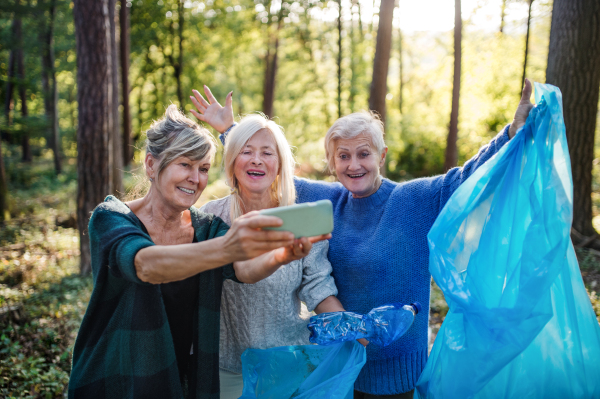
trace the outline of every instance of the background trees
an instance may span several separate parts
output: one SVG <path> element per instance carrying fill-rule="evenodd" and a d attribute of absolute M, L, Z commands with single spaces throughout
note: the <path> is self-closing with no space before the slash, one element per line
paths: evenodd
<path fill-rule="evenodd" d="M 110 36 L 112 133 L 109 167 L 112 181 L 109 193 L 121 193 L 133 184 L 126 164 L 131 160 L 136 171 L 144 130 L 172 101 L 189 110 L 186 98 L 191 89 L 209 84 L 218 98 L 233 90 L 236 114 L 260 110 L 273 116 L 285 129 L 290 142 L 295 146 L 301 172 L 316 178 L 330 178 L 324 172 L 321 138 L 338 115 L 371 108 L 384 115 L 389 152 L 386 170 L 390 179 L 401 180 L 444 172 L 448 151 L 459 165 L 511 120 L 524 69 L 533 80 L 545 81 L 552 5 L 551 0 L 485 0 L 476 8 L 462 8 L 462 29 L 447 16 L 452 7 L 432 13 L 422 24 L 439 17 L 439 21 L 417 29 L 410 23 L 426 11 L 420 4 L 402 0 L 398 1 L 342 0 L 329 3 L 312 0 L 293 1 L 271 0 L 110 0 Z M 70 0 L 31 0 L 28 4 L 11 0 L 0 8 L 0 46 L 2 82 L 0 92 L 5 112 L 2 121 L 4 155 L 10 165 L 16 153 L 22 159 L 22 138 L 28 134 L 33 157 L 51 156 L 57 173 L 77 154 L 76 129 L 86 114 L 79 101 L 76 77 L 75 20 Z M 17 42 L 12 32 L 16 14 L 22 19 L 24 79 L 18 78 Z M 591 190 L 588 225 L 597 214 L 600 201 Z M 486 24 L 477 21 L 485 11 L 497 18 Z M 19 211 L 10 196 L 6 201 L 10 215 Z M 454 61 L 462 67 L 462 73 L 454 72 Z M 219 180 L 218 167 L 210 181 Z M 9 186 L 13 168 L 7 168 Z M 584 167 L 592 177 L 593 165 Z M 452 38 L 462 31 L 461 41 Z M 451 127 L 455 137 L 448 140 Z M 18 92 L 24 87 L 23 101 Z M 522 61 L 525 47 L 527 62 Z M 20 115 L 26 109 L 27 119 Z"/>

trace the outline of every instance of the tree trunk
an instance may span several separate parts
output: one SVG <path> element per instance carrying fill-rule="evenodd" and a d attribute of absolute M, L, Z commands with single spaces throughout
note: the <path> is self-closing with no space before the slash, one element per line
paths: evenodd
<path fill-rule="evenodd" d="M 445 171 L 457 166 L 458 156 L 457 142 L 458 134 L 459 101 L 460 95 L 461 68 L 461 51 L 462 29 L 461 6 L 461 0 L 455 0 L 455 17 L 454 40 L 454 73 L 452 99 L 452 106 L 451 113 L 445 158 Z"/>
<path fill-rule="evenodd" d="M 403 53 L 402 46 L 403 42 L 401 29 L 399 27 L 398 32 L 398 50 L 399 56 L 398 54 L 399 60 L 399 109 L 401 115 L 403 111 L 403 87 L 404 83 L 403 78 Z"/>
<path fill-rule="evenodd" d="M 129 8 L 126 6 L 127 2 L 123 0 L 120 0 L 121 7 L 119 20 L 120 26 L 120 42 L 121 84 L 123 112 L 123 140 L 122 144 L 123 156 L 123 165 L 128 166 L 133 158 L 133 144 L 131 138 L 131 111 L 129 101 L 130 90 L 128 77 L 129 67 L 130 44 L 129 31 Z"/>
<path fill-rule="evenodd" d="M 379 114 L 383 123 L 385 124 L 386 116 L 387 77 L 391 50 L 393 13 L 395 4 L 395 0 L 381 0 L 379 24 L 378 29 L 371 87 L 370 86 L 369 108 Z"/>
<path fill-rule="evenodd" d="M 596 0 L 554 0 L 551 27 L 548 60 L 546 74 L 546 81 L 560 88 L 562 92 L 564 118 L 571 162 L 574 186 L 573 205 L 573 228 L 585 236 L 596 234 L 592 224 L 592 171 L 594 155 L 594 139 L 597 116 L 600 85 L 600 15 L 600 3 Z"/>
<path fill-rule="evenodd" d="M 58 121 L 58 91 L 54 66 L 53 32 L 54 20 L 56 8 L 56 0 L 50 0 L 48 25 L 42 30 L 40 41 L 43 45 L 42 58 L 42 84 L 44 95 L 44 99 L 45 113 L 50 126 L 50 134 L 48 140 L 48 146 L 53 151 L 53 155 L 55 171 L 57 175 L 61 173 L 62 169 L 60 157 L 60 135 Z"/>
<path fill-rule="evenodd" d="M 277 26 L 274 37 L 269 36 L 268 41 L 268 45 L 269 47 L 265 59 L 265 72 L 263 98 L 263 112 L 267 117 L 272 118 L 274 115 L 274 106 L 275 92 L 278 57 L 279 33 L 281 26 L 281 17 L 277 22 Z M 271 49 L 271 43 L 273 44 Z"/>
<path fill-rule="evenodd" d="M 81 261 L 81 274 L 88 274 L 91 269 L 89 240 L 87 229 L 90 213 L 96 205 L 103 201 L 104 197 L 113 192 L 113 166 L 112 135 L 113 121 L 112 96 L 113 82 L 112 78 L 111 39 L 109 13 L 109 0 L 74 0 L 74 8 L 73 12 L 76 32 L 78 117 L 77 142 L 78 149 L 77 162 L 78 177 L 77 218 L 80 237 Z"/>
<path fill-rule="evenodd" d="M 524 86 L 524 84 L 526 76 L 526 72 L 528 56 L 528 49 L 530 32 L 531 18 L 531 13 L 533 0 L 529 0 L 528 16 L 527 23 L 527 27 L 525 45 L 525 50 L 523 68 L 522 81 L 518 94 L 520 99 L 521 95 L 522 89 Z"/>
<path fill-rule="evenodd" d="M 355 99 L 358 91 L 357 88 L 357 68 L 360 61 L 358 59 L 359 55 L 357 53 L 357 42 L 354 21 L 354 5 L 357 5 L 360 10 L 360 2 L 357 0 L 352 0 L 352 15 L 350 27 L 350 70 L 351 74 L 350 87 L 350 91 L 348 99 L 348 105 L 350 109 L 350 113 L 355 111 Z M 360 12 L 358 13 L 359 19 L 358 28 L 361 29 Z"/>
<path fill-rule="evenodd" d="M 504 29 L 505 23 L 505 18 L 506 4 L 506 0 L 502 0 L 501 11 L 501 19 L 499 32 L 502 34 Z"/>
<path fill-rule="evenodd" d="M 24 119 L 28 116 L 27 101 L 25 78 L 24 53 L 22 35 L 22 23 L 21 19 L 15 16 L 14 24 L 15 30 L 15 38 L 17 46 L 16 54 L 17 68 L 17 75 L 19 79 L 19 94 L 21 102 L 21 115 Z M 27 130 L 23 130 L 21 133 L 22 157 L 22 162 L 32 162 L 32 157 L 29 141 L 29 134 Z M 17 5 L 20 3 L 18 0 Z"/>
<path fill-rule="evenodd" d="M 342 117 L 341 101 L 342 81 L 342 45 L 342 4 L 341 0 L 338 0 L 338 47 L 337 67 L 338 79 L 337 103 L 338 107 L 338 118 Z"/>
<path fill-rule="evenodd" d="M 16 58 L 15 53 L 16 55 L 16 50 L 11 50 L 9 57 L 7 80 L 6 87 L 5 108 L 4 113 L 5 111 L 6 124 L 10 126 L 11 122 L 10 116 L 11 106 L 13 102 L 13 98 L 12 96 L 14 89 L 14 85 L 13 81 L 15 77 Z M 13 29 L 16 22 L 16 20 L 13 20 Z"/>
<path fill-rule="evenodd" d="M 123 140 L 121 135 L 119 111 L 119 60 L 118 56 L 119 50 L 119 44 L 117 40 L 117 32 L 116 28 L 118 24 L 116 10 L 116 0 L 109 0 L 109 15 L 111 43 L 111 60 L 112 64 L 111 68 L 112 72 L 112 97 L 111 106 L 113 115 L 112 116 L 113 123 L 112 132 L 113 137 L 112 141 L 113 157 L 113 193 L 115 196 L 120 197 L 124 194 L 123 179 L 122 180 L 123 161 L 122 144 Z"/>

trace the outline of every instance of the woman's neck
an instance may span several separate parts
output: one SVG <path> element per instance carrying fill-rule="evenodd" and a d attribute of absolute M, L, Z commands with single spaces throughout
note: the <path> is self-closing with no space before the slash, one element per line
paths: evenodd
<path fill-rule="evenodd" d="M 180 229 L 182 225 L 186 223 L 189 216 L 185 210 L 175 209 L 167 204 L 164 199 L 160 198 L 160 194 L 155 191 L 151 188 L 147 195 L 137 200 L 131 201 L 128 205 L 132 211 L 145 225 L 148 224 L 155 226 L 160 226 L 162 230 Z"/>
<path fill-rule="evenodd" d="M 261 193 L 256 193 L 250 192 L 242 188 L 238 191 L 241 199 L 244 214 L 252 211 L 265 209 L 272 208 L 277 206 L 277 204 L 273 202 L 269 189 Z"/>

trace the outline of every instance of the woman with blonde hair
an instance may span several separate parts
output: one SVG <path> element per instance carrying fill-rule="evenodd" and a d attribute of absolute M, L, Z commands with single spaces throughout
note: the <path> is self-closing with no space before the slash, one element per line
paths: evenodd
<path fill-rule="evenodd" d="M 302 258 L 310 252 L 312 244 L 310 239 L 294 240 L 292 233 L 264 230 L 260 228 L 281 225 L 281 219 L 249 213 L 235 220 L 230 227 L 217 217 L 203 213 L 193 206 L 206 186 L 215 146 L 212 135 L 179 112 L 175 105 L 170 105 L 162 119 L 153 123 L 147 132 L 145 172 L 152 185 L 144 197 L 125 203 L 110 195 L 95 208 L 89 223 L 89 231 L 94 289 L 77 337 L 73 354 L 73 366 L 69 383 L 69 398 L 219 398 L 218 367 L 219 331 L 219 314 L 222 285 L 225 280 L 252 284 L 272 274 L 280 266 Z M 328 237 L 312 237 L 312 242 Z"/>
<path fill-rule="evenodd" d="M 328 245 L 327 240 L 315 244 L 306 257 L 283 266 L 269 277 L 251 286 L 224 282 L 221 305 L 220 366 L 221 398 L 238 398 L 242 395 L 241 355 L 248 348 L 265 349 L 271 347 L 309 344 L 309 332 L 306 326 L 310 315 L 307 311 L 324 312 L 344 310 L 336 297 L 337 289 L 330 273 L 332 269 L 327 257 Z M 280 127 L 274 122 L 259 114 L 252 114 L 245 117 L 226 134 L 224 161 L 226 180 L 232 192 L 229 196 L 208 203 L 200 209 L 205 212 L 214 214 L 230 224 L 251 211 L 295 204 L 296 197 L 294 182 L 294 159 L 289 145 Z M 201 105 L 207 102 L 196 91 L 194 101 L 199 112 L 193 113 L 201 119 L 212 111 Z M 206 87 L 205 92 L 211 102 L 217 102 Z M 227 101 L 232 101 L 229 95 Z"/>

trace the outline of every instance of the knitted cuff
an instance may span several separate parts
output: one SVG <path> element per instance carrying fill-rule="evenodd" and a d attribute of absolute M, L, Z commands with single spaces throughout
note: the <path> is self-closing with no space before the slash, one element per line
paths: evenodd
<path fill-rule="evenodd" d="M 225 145 L 225 142 L 227 134 L 236 126 L 237 126 L 237 123 L 234 122 L 228 129 L 221 134 L 220 133 L 219 138 L 223 145 Z"/>

